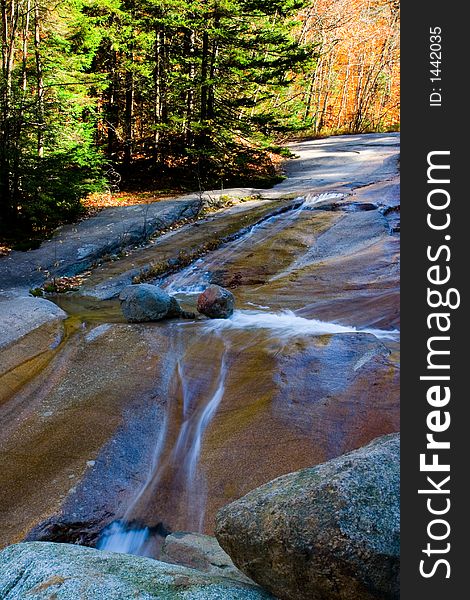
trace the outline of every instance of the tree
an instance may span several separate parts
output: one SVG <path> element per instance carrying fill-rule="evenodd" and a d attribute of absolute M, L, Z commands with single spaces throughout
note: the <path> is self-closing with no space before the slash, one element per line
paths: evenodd
<path fill-rule="evenodd" d="M 101 113 L 101 142 L 107 141 L 108 153 L 128 166 L 135 156 L 153 158 L 160 171 L 171 163 L 193 168 L 204 161 L 206 173 L 214 168 L 218 158 L 233 154 L 243 138 L 253 139 L 257 132 L 268 133 L 279 125 L 269 99 L 291 82 L 288 74 L 306 60 L 308 51 L 293 38 L 293 25 L 289 17 L 298 9 L 298 2 L 230 0 L 218 0 L 182 2 L 178 0 L 134 0 L 132 5 L 124 2 L 104 5 L 101 0 L 90 5 L 88 14 L 102 19 L 102 41 L 93 65 L 98 72 L 108 72 L 108 89 L 101 104 L 109 107 Z"/>
<path fill-rule="evenodd" d="M 398 5 L 396 0 L 64 0 L 0 0 L 1 15 L 0 132 L 0 216 L 4 224 L 28 222 L 33 228 L 50 227 L 64 219 L 73 218 L 81 209 L 80 197 L 104 184 L 103 172 L 109 160 L 125 179 L 166 177 L 193 188 L 227 182 L 241 184 L 258 171 L 273 174 L 272 166 L 263 150 L 275 138 L 304 128 L 315 133 L 376 130 L 398 123 Z"/>
<path fill-rule="evenodd" d="M 2 52 L 2 70 L 0 78 L 1 105 L 0 110 L 0 216 L 4 227 L 32 225 L 36 227 L 48 227 L 78 213 L 81 207 L 80 198 L 90 190 L 101 184 L 100 165 L 102 160 L 93 142 L 94 118 L 94 104 L 88 93 L 93 80 L 86 72 L 95 49 L 92 32 L 88 34 L 88 24 L 83 14 L 81 0 L 68 0 L 58 4 L 49 4 L 47 0 L 1 0 L 2 23 L 1 28 Z"/>
<path fill-rule="evenodd" d="M 311 125 L 316 134 L 325 129 L 332 131 L 345 130 L 351 132 L 359 132 L 396 126 L 399 120 L 399 4 L 396 0 L 313 0 L 301 15 L 303 24 L 299 34 L 299 40 L 307 40 L 317 44 L 319 55 L 318 63 L 310 75 L 307 86 L 303 80 L 297 81 L 297 87 L 304 91 L 305 108 L 303 118 L 306 125 Z"/>

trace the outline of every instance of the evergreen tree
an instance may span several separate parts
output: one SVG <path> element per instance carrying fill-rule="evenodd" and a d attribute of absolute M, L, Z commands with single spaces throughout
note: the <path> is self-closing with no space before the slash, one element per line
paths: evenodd
<path fill-rule="evenodd" d="M 280 127 L 272 106 L 268 101 L 290 82 L 289 73 L 307 60 L 308 52 L 305 47 L 301 48 L 292 35 L 293 23 L 287 18 L 299 7 L 297 2 L 248 2 L 241 0 L 218 0 L 182 2 L 178 0 L 137 0 L 110 5 L 98 0 L 88 10 L 105 25 L 103 11 L 107 11 L 107 29 L 95 61 L 95 70 L 108 73 L 108 86 L 103 101 L 101 140 L 113 158 L 129 165 L 135 155 L 151 157 L 161 173 L 168 162 L 190 168 L 202 160 L 211 162 L 203 168 L 210 172 L 215 166 L 214 160 L 223 156 L 233 156 L 246 138 L 252 141 L 258 132 L 268 133 Z"/>
<path fill-rule="evenodd" d="M 91 85 L 100 84 L 87 74 L 96 48 L 96 35 L 90 30 L 83 12 L 83 0 L 67 0 L 59 4 L 52 4 L 45 0 L 0 0 L 2 16 L 2 71 L 0 79 L 0 217 L 4 226 L 29 224 L 36 228 L 46 228 L 77 214 L 81 209 L 80 198 L 102 183 L 101 170 L 102 157 L 94 144 L 94 133 L 96 124 L 94 103 L 88 93 Z"/>

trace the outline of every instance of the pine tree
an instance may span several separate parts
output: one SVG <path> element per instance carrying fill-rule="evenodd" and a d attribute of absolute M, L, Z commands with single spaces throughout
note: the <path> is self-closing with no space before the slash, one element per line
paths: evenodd
<path fill-rule="evenodd" d="M 80 197 L 102 184 L 101 165 L 103 159 L 94 144 L 94 103 L 89 95 L 90 86 L 101 84 L 87 73 L 96 49 L 96 36 L 90 28 L 84 13 L 82 0 L 68 0 L 57 5 L 44 0 L 1 0 L 2 22 L 2 71 L 0 79 L 1 104 L 0 115 L 0 213 L 3 227 L 31 225 L 37 229 L 50 227 L 77 214 L 81 210 Z"/>

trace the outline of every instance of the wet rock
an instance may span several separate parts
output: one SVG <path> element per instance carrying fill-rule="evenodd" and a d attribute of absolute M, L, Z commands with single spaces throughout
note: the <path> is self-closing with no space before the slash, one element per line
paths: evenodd
<path fill-rule="evenodd" d="M 0 349 L 5 347 L 45 324 L 53 322 L 59 322 L 63 320 L 67 317 L 66 313 L 55 304 L 43 298 L 23 297 L 15 297 L 0 301 Z"/>
<path fill-rule="evenodd" d="M 180 315 L 182 319 L 186 319 L 191 320 L 196 318 L 196 313 L 195 313 L 191 311 L 185 311 L 183 310 Z"/>
<path fill-rule="evenodd" d="M 391 434 L 377 439 L 362 448 L 317 466 L 281 476 L 222 509 L 217 516 L 216 535 L 219 542 L 245 574 L 283 600 L 346 600 L 399 599 L 399 434 Z"/>
<path fill-rule="evenodd" d="M 61 521 L 59 516 L 55 515 L 34 527 L 25 537 L 23 541 L 28 542 L 51 542 L 77 544 L 83 546 L 94 546 L 96 543 L 103 528 L 103 523 L 108 516 L 102 513 L 101 518 L 85 521 Z"/>
<path fill-rule="evenodd" d="M 205 574 L 198 571 L 145 558 L 122 554 L 104 552 L 75 545 L 34 542 L 9 546 L 0 553 L 0 597 L 12 600 L 55 598 L 59 600 L 103 600 L 123 600 L 127 598 L 139 598 L 143 600 L 243 600 L 266 600 L 272 597 L 258 588 L 226 578 Z"/>
<path fill-rule="evenodd" d="M 387 220 L 390 234 L 392 235 L 400 232 L 400 206 L 385 207 L 381 212 Z"/>
<path fill-rule="evenodd" d="M 175 532 L 167 536 L 163 545 L 160 560 L 168 563 L 177 564 L 215 575 L 224 576 L 239 580 L 254 585 L 253 582 L 235 567 L 231 559 L 221 547 L 214 537 L 198 533 Z"/>
<path fill-rule="evenodd" d="M 344 202 L 339 205 L 340 210 L 347 212 L 355 212 L 368 211 L 377 210 L 377 206 L 370 202 Z"/>
<path fill-rule="evenodd" d="M 14 297 L 0 301 L 0 351 L 2 355 L 0 362 L 0 375 L 16 367 L 55 346 L 59 343 L 63 335 L 63 321 L 67 316 L 65 312 L 53 303 L 43 298 L 23 297 Z"/>
<path fill-rule="evenodd" d="M 233 314 L 234 308 L 234 296 L 230 291 L 217 285 L 210 285 L 203 293 L 199 295 L 197 302 L 197 310 L 201 313 L 211 318 L 228 318 Z"/>
<path fill-rule="evenodd" d="M 245 267 L 242 271 L 238 271 L 234 273 L 231 273 L 227 270 L 217 271 L 212 274 L 211 281 L 213 283 L 229 289 L 235 289 L 242 286 L 263 285 L 266 283 L 266 277 L 262 277 L 263 273 L 259 273 L 259 269 L 250 269 Z"/>
<path fill-rule="evenodd" d="M 168 312 L 166 316 L 169 318 L 176 318 L 182 316 L 183 311 L 175 297 L 170 297 L 170 303 Z"/>
<path fill-rule="evenodd" d="M 118 254 L 126 248 L 146 240 L 154 233 L 165 229 L 185 218 L 191 218 L 197 215 L 199 208 L 199 199 L 196 194 L 176 199 L 170 199 L 144 205 L 124 206 L 106 208 L 93 217 L 59 228 L 51 239 L 42 243 L 39 248 L 26 252 L 14 251 L 0 263 L 0 288 L 13 288 L 28 289 L 32 287 L 42 285 L 48 271 L 56 277 L 73 276 L 88 269 L 107 255 Z"/>
<path fill-rule="evenodd" d="M 128 322 L 139 322 L 158 321 L 166 318 L 170 318 L 180 316 L 182 311 L 176 299 L 172 297 L 156 286 L 148 284 L 139 284 L 125 287 L 122 291 L 119 297 L 121 304 L 121 309 Z"/>

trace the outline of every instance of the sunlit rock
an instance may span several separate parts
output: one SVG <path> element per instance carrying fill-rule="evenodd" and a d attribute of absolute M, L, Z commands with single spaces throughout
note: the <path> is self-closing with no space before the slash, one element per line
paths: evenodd
<path fill-rule="evenodd" d="M 163 545 L 160 560 L 173 564 L 177 564 L 192 568 L 215 575 L 224 576 L 243 581 L 247 583 L 254 583 L 242 573 L 234 566 L 233 562 L 214 537 L 199 533 L 189 532 L 176 532 L 167 536 Z"/>
<path fill-rule="evenodd" d="M 302 470 L 282 476 L 257 489 L 222 509 L 217 515 L 216 534 L 218 541 L 239 568 L 253 580 L 282 600 L 395 600 L 399 598 L 399 434 L 391 434 L 377 439 L 360 449 L 312 468 Z"/>
<path fill-rule="evenodd" d="M 228 318 L 233 314 L 235 302 L 233 294 L 228 290 L 217 285 L 210 285 L 203 293 L 199 295 L 197 302 L 197 310 L 201 313 L 211 318 Z"/>

